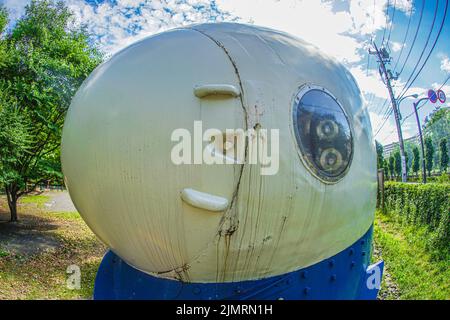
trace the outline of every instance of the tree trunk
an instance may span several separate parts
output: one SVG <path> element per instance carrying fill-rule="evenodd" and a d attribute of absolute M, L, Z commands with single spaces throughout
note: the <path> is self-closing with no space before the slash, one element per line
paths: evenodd
<path fill-rule="evenodd" d="M 7 186 L 5 191 L 7 196 L 8 206 L 10 210 L 10 222 L 14 222 L 18 221 L 17 208 L 17 201 L 18 197 L 17 194 L 18 190 L 13 186 Z"/>

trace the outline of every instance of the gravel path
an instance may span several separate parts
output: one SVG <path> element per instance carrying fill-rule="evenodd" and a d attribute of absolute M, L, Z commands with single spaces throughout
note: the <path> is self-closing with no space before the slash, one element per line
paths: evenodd
<path fill-rule="evenodd" d="M 398 286 L 392 278 L 389 272 L 389 269 L 385 262 L 383 274 L 383 280 L 380 292 L 379 291 L 378 298 L 380 300 L 400 300 L 400 291 Z M 382 260 L 382 253 L 380 249 L 374 243 L 373 252 L 373 256 L 375 261 Z"/>
<path fill-rule="evenodd" d="M 50 197 L 51 200 L 49 202 L 45 203 L 46 210 L 52 212 L 72 212 L 77 211 L 75 207 L 72 202 L 68 192 L 66 191 L 49 191 L 51 192 L 46 192 L 45 195 Z"/>

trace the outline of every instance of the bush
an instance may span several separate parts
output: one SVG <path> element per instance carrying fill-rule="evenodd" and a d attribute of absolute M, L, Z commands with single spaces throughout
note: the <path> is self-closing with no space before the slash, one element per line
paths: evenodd
<path fill-rule="evenodd" d="M 450 254 L 450 221 L 449 217 L 450 213 L 450 184 L 437 184 L 433 183 L 423 184 L 417 184 L 393 182 L 385 182 L 385 211 L 395 216 L 399 222 L 421 226 L 426 226 L 430 234 L 428 246 L 433 249 L 438 249 L 440 257 L 448 257 Z"/>
<path fill-rule="evenodd" d="M 439 183 L 450 183 L 450 179 L 449 175 L 445 174 L 447 173 L 443 173 L 435 179 Z"/>

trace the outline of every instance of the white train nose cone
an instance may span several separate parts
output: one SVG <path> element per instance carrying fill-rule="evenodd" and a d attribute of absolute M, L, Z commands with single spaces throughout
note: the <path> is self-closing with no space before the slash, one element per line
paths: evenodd
<path fill-rule="evenodd" d="M 376 195 L 376 157 L 367 110 L 363 109 L 360 92 L 352 76 L 344 67 L 305 42 L 284 33 L 254 26 L 221 23 L 198 25 L 166 32 L 145 39 L 126 48 L 98 67 L 80 88 L 73 100 L 66 119 L 62 142 L 62 164 L 66 182 L 75 205 L 89 226 L 116 254 L 133 267 L 156 276 L 192 282 L 232 282 L 264 278 L 283 274 L 313 265 L 342 251 L 366 234 L 373 221 Z M 277 160 L 274 172 L 263 174 L 265 164 L 259 161 L 252 163 L 253 156 L 265 153 Z M 247 132 L 244 153 L 234 149 L 232 141 L 242 136 L 226 129 Z M 201 157 L 204 150 L 230 164 L 206 164 Z M 198 152 L 195 142 L 207 133 L 208 146 Z M 257 136 L 266 142 L 258 149 L 251 149 Z M 186 141 L 192 152 L 181 152 Z M 215 142 L 226 139 L 224 145 Z M 260 136 L 265 129 L 268 136 Z"/>
<path fill-rule="evenodd" d="M 235 192 L 239 170 L 232 165 L 223 166 L 177 165 L 171 161 L 171 151 L 175 143 L 171 138 L 174 131 L 180 128 L 192 132 L 195 121 L 201 121 L 203 131 L 209 128 L 241 128 L 245 125 L 238 78 L 228 57 L 214 42 L 197 31 L 189 30 L 177 30 L 146 39 L 123 50 L 96 69 L 79 90 L 72 103 L 64 127 L 62 154 L 63 169 L 71 196 L 82 216 L 98 236 L 119 255 L 135 267 L 150 272 L 163 272 L 181 268 L 192 260 L 213 241 L 224 213 Z"/>

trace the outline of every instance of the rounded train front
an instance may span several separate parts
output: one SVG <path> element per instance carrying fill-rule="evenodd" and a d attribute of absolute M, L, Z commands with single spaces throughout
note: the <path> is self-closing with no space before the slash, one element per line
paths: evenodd
<path fill-rule="evenodd" d="M 370 266 L 371 237 L 376 197 L 376 158 L 368 113 L 363 107 L 360 92 L 352 76 L 344 67 L 305 42 L 281 32 L 248 25 L 221 23 L 196 25 L 166 32 L 147 38 L 124 49 L 96 69 L 78 91 L 68 112 L 63 133 L 62 152 L 63 171 L 72 200 L 85 221 L 98 237 L 111 248 L 100 266 L 95 285 L 94 299 L 365 299 L 377 297 L 383 262 Z"/>

